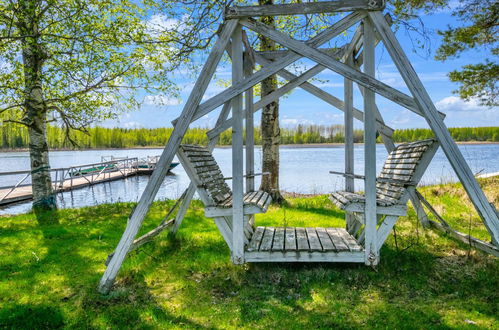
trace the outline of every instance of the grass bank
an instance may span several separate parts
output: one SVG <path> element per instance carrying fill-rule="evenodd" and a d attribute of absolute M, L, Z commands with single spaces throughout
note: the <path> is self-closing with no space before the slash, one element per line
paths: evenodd
<path fill-rule="evenodd" d="M 272 264 L 233 266 L 230 262 L 228 249 L 213 223 L 204 217 L 201 203 L 194 202 L 176 238 L 163 234 L 155 241 L 130 254 L 121 272 L 114 291 L 108 297 L 96 293 L 96 285 L 104 270 L 103 261 L 117 244 L 134 203 L 124 203 L 58 211 L 48 223 L 38 223 L 33 213 L 0 218 L 0 328 L 200 328 L 476 328 L 498 328 L 499 277 L 499 263 L 497 259 L 469 249 L 467 245 L 455 241 L 438 232 L 421 229 L 412 211 L 396 225 L 397 240 L 392 234 L 382 249 L 381 265 L 375 270 L 361 265 L 339 264 L 293 265 L 287 264 Z M 325 195 L 308 198 L 290 198 L 288 207 L 271 207 L 268 213 L 257 218 L 257 223 L 263 225 L 320 226 L 343 226 L 344 214 L 329 203 Z M 421 190 L 450 223 L 466 233 L 471 225 L 473 234 L 486 240 L 487 234 L 470 211 L 469 203 L 462 198 L 462 189 L 458 184 L 425 187 Z M 143 233 L 151 229 L 160 221 L 171 201 L 155 203 L 145 222 Z M 491 200 L 499 207 L 499 178 L 481 180 Z"/>

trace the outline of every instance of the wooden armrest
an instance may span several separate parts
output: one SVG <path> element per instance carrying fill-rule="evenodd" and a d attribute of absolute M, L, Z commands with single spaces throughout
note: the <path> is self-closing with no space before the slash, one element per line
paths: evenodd
<path fill-rule="evenodd" d="M 251 175 L 246 175 L 242 176 L 245 178 L 250 177 L 262 176 L 265 175 L 269 175 L 272 173 L 268 172 L 264 172 L 260 173 L 256 173 Z M 227 180 L 231 180 L 234 178 L 232 177 L 225 177 L 222 179 Z"/>
<path fill-rule="evenodd" d="M 330 174 L 334 174 L 343 176 L 344 177 L 348 177 L 356 179 L 360 179 L 364 180 L 365 178 L 365 176 L 354 174 L 349 174 L 341 172 L 333 171 L 329 171 Z"/>

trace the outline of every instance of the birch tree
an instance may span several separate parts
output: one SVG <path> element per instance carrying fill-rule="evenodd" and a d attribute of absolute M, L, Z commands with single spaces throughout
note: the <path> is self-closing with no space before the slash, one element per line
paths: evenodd
<path fill-rule="evenodd" d="M 4 121 L 26 126 L 29 134 L 29 150 L 33 189 L 33 206 L 35 210 L 56 208 L 54 193 L 51 182 L 47 140 L 47 124 L 52 123 L 66 129 L 66 139 L 71 139 L 71 130 L 85 130 L 91 123 L 114 117 L 122 112 L 137 108 L 141 97 L 148 93 L 175 97 L 177 90 L 167 74 L 186 60 L 192 49 L 205 46 L 201 40 L 186 40 L 181 34 L 189 29 L 189 24 L 178 19 L 169 19 L 167 14 L 177 15 L 174 2 L 116 0 L 0 0 L 0 116 Z"/>

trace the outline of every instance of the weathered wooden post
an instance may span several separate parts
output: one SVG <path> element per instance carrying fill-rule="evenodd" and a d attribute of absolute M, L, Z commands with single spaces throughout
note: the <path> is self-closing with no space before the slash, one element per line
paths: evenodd
<path fill-rule="evenodd" d="M 232 100 L 232 188 L 233 194 L 232 199 L 233 213 L 232 236 L 232 261 L 236 264 L 240 264 L 244 262 L 244 228 L 243 199 L 244 192 L 243 175 L 243 128 L 242 105 L 242 94 L 238 94 Z M 243 62 L 242 39 L 242 30 L 239 24 L 235 29 L 232 35 L 232 84 L 234 85 L 243 79 Z"/>
<path fill-rule="evenodd" d="M 375 93 L 369 89 L 365 89 L 364 94 L 364 142 L 365 164 L 365 211 L 364 215 L 365 219 L 365 264 L 374 265 L 378 263 L 379 259 L 376 236 L 377 217 L 376 206 L 376 140 L 375 113 Z M 374 76 L 375 69 L 374 65 L 375 61 L 374 42 L 374 31 L 370 20 L 367 18 L 363 20 L 364 52 L 364 72 L 370 76 Z"/>

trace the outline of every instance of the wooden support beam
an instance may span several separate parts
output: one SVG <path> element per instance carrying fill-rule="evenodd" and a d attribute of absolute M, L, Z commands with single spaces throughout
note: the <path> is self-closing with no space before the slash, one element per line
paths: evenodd
<path fill-rule="evenodd" d="M 249 88 L 245 93 L 245 109 L 244 113 L 245 119 L 245 128 L 246 134 L 245 138 L 246 166 L 246 192 L 255 191 L 255 180 L 254 173 L 255 175 L 254 164 L 254 129 L 253 88 Z M 250 76 L 253 72 L 253 64 L 248 61 L 244 63 L 245 65 L 245 75 L 246 77 Z"/>
<path fill-rule="evenodd" d="M 352 175 L 354 174 L 354 151 L 353 128 L 353 82 L 344 77 L 344 126 L 345 130 L 344 134 L 345 142 L 345 173 Z M 354 178 L 350 176 L 345 176 L 345 191 L 354 192 L 355 188 L 354 183 Z M 346 231 L 350 230 L 355 220 L 352 213 L 346 211 L 345 215 L 346 225 Z M 353 63 L 352 55 L 348 56 L 345 64 L 352 65 Z"/>
<path fill-rule="evenodd" d="M 233 264 L 240 264 L 244 263 L 244 219 L 243 198 L 244 194 L 243 173 L 243 127 L 242 104 L 242 95 L 240 93 L 232 99 L 232 198 L 232 243 L 231 256 Z M 242 32 L 241 25 L 234 30 L 232 37 L 232 84 L 240 83 L 243 79 L 243 65 Z"/>
<path fill-rule="evenodd" d="M 329 1 L 313 2 L 289 4 L 282 4 L 258 6 L 236 6 L 226 8 L 224 16 L 225 19 L 230 19 L 250 17 L 271 16 L 304 15 L 322 13 L 346 12 L 360 10 L 383 10 L 385 6 L 385 0 L 337 0 L 335 1 Z"/>
<path fill-rule="evenodd" d="M 233 20 L 227 21 L 205 64 L 201 73 L 186 104 L 178 122 L 174 129 L 151 177 L 137 205 L 134 209 L 130 217 L 123 235 L 118 244 L 116 251 L 100 281 L 99 286 L 99 292 L 107 294 L 112 286 L 120 268 L 147 213 L 165 177 L 170 165 L 184 135 L 209 84 L 224 51 L 227 43 L 238 22 Z"/>
<path fill-rule="evenodd" d="M 254 31 L 262 34 L 284 46 L 338 73 L 351 80 L 356 82 L 369 89 L 406 108 L 420 115 L 422 115 L 413 98 L 389 86 L 370 76 L 358 71 L 339 61 L 327 55 L 322 53 L 306 44 L 300 41 L 294 39 L 276 30 L 269 27 L 263 23 L 252 20 L 241 20 L 241 24 Z"/>
<path fill-rule="evenodd" d="M 376 239 L 377 221 L 376 180 L 376 150 L 375 105 L 375 95 L 374 91 L 366 89 L 364 93 L 364 157 L 365 161 L 364 172 L 365 197 L 364 216 L 365 226 L 364 230 L 365 234 L 365 241 L 364 245 L 365 251 L 365 263 L 368 265 L 376 265 L 379 261 L 379 250 Z M 375 54 L 374 29 L 369 19 L 364 19 L 363 23 L 364 55 L 364 71 L 366 75 L 374 77 L 375 71 Z"/>
<path fill-rule="evenodd" d="M 292 53 L 287 56 L 258 71 L 243 81 L 234 85 L 209 99 L 200 105 L 191 121 L 196 120 L 200 118 L 226 102 L 236 96 L 259 83 L 263 80 L 288 66 L 304 56 L 294 53 Z M 312 47 L 318 47 L 344 31 L 365 17 L 365 13 L 353 12 L 317 35 L 308 41 L 303 43 Z M 178 118 L 173 121 L 175 124 Z"/>
<path fill-rule="evenodd" d="M 489 232 L 495 245 L 499 245 L 499 220 L 497 212 L 494 207 L 490 204 L 480 187 L 467 163 L 445 125 L 426 90 L 423 85 L 402 49 L 393 32 L 387 24 L 380 13 L 368 13 L 370 17 L 381 36 L 384 44 L 416 102 L 432 130 L 440 142 L 443 150 L 471 200 Z"/>

